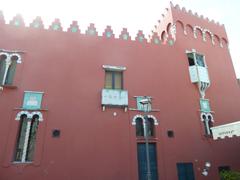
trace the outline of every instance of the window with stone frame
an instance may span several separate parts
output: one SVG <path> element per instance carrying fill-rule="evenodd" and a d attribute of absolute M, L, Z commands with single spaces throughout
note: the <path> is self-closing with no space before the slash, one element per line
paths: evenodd
<path fill-rule="evenodd" d="M 20 55 L 15 53 L 0 52 L 0 85 L 12 85 L 13 83 L 14 78 L 17 65 L 17 63 L 20 63 L 21 61 Z"/>
<path fill-rule="evenodd" d="M 201 116 L 201 118 L 203 122 L 205 133 L 206 136 L 212 136 L 212 132 L 211 127 L 213 127 L 213 117 L 211 113 L 202 113 Z"/>
<path fill-rule="evenodd" d="M 139 118 L 136 119 L 136 136 L 139 137 L 147 136 L 150 137 L 154 137 L 155 135 L 155 129 L 154 120 L 152 118 L 148 118 L 145 124 L 145 120 L 144 119 L 139 117 Z"/>
<path fill-rule="evenodd" d="M 37 133 L 39 122 L 39 116 L 34 114 L 32 118 L 28 118 L 27 115 L 23 114 L 22 116 L 21 114 L 20 121 L 18 135 L 17 140 L 15 153 L 14 160 L 16 162 L 23 162 L 21 163 L 28 162 L 32 162 L 34 158 L 34 153 L 36 141 Z"/>

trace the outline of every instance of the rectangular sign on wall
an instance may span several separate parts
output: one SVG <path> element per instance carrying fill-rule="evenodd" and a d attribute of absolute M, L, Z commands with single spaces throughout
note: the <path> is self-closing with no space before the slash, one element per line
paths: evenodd
<path fill-rule="evenodd" d="M 143 96 L 137 96 L 136 99 L 137 105 L 137 109 L 140 111 L 147 111 L 147 112 L 151 111 L 151 103 L 150 103 L 146 106 L 145 106 L 140 103 L 141 101 L 142 100 L 146 98 L 146 97 Z M 147 97 L 147 98 L 151 98 L 149 97 Z"/>
<path fill-rule="evenodd" d="M 41 105 L 43 93 L 43 92 L 26 91 L 25 91 L 24 93 L 23 108 L 23 109 L 34 110 L 41 109 Z"/>
<path fill-rule="evenodd" d="M 204 99 L 200 98 L 200 110 L 203 112 L 211 112 L 210 103 L 209 105 L 209 100 L 208 99 Z"/>

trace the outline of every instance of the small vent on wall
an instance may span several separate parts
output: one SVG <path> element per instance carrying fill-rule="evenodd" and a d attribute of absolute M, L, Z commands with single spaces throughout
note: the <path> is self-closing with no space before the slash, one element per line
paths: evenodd
<path fill-rule="evenodd" d="M 53 131 L 52 129 L 52 137 L 55 138 L 59 138 L 61 133 L 62 132 L 58 129 L 54 129 Z"/>
<path fill-rule="evenodd" d="M 168 129 L 167 134 L 169 138 L 173 138 L 174 136 L 174 131 L 173 130 L 169 130 Z"/>

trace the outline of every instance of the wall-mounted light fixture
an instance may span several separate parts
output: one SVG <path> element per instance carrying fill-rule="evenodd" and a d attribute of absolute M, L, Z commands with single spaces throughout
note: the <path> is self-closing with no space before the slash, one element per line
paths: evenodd
<path fill-rule="evenodd" d="M 209 170 L 211 166 L 211 163 L 207 161 L 206 163 L 205 161 L 205 165 L 202 171 L 202 175 L 204 176 L 208 176 Z"/>

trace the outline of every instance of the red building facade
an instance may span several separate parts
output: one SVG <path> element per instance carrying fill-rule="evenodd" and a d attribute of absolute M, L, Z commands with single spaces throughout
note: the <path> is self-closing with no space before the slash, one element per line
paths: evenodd
<path fill-rule="evenodd" d="M 0 21 L 0 78 L 1 82 L 0 103 L 0 144 L 0 179 L 7 180 L 23 179 L 48 180 L 56 179 L 63 180 L 83 179 L 88 180 L 130 180 L 145 179 L 146 171 L 146 132 L 148 136 L 151 173 L 152 179 L 172 180 L 183 179 L 219 179 L 219 168 L 229 168 L 235 170 L 240 170 L 239 155 L 240 148 L 238 139 L 212 140 L 210 127 L 239 120 L 240 116 L 240 93 L 228 48 L 228 41 L 224 26 L 221 25 L 175 6 L 171 5 L 164 16 L 155 29 L 150 39 L 145 38 L 140 30 L 135 39 L 131 40 L 126 28 L 122 31 L 120 37 L 116 38 L 109 25 L 102 36 L 98 34 L 92 23 L 83 35 L 75 21 L 66 32 L 63 32 L 59 20 L 54 21 L 48 30 L 44 29 L 40 18 L 36 18 L 30 26 L 26 28 L 21 17 L 17 15 L 8 25 L 4 21 L 4 17 Z M 151 97 L 151 109 L 148 113 L 148 125 L 144 125 L 144 113 L 138 101 L 143 96 Z M 210 162 L 211 167 L 206 169 L 205 162 Z M 207 177 L 202 174 L 205 168 L 208 173 Z"/>

